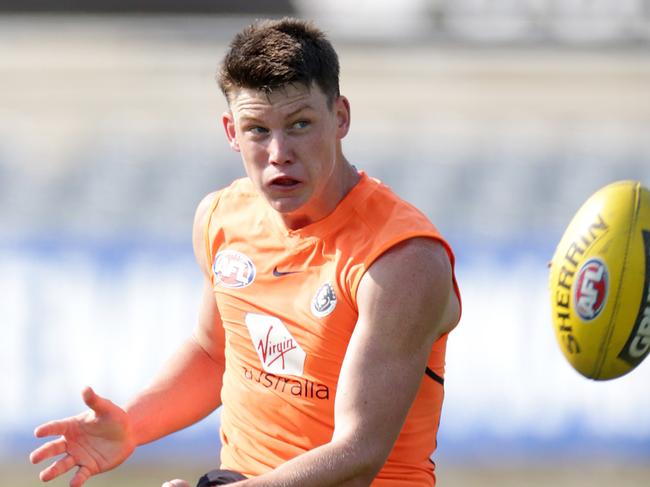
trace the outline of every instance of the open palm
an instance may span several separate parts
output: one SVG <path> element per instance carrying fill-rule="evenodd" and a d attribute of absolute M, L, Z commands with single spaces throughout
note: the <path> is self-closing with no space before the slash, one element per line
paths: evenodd
<path fill-rule="evenodd" d="M 99 396 L 90 388 L 86 388 L 81 395 L 90 410 L 73 417 L 49 422 L 36 428 L 35 434 L 38 438 L 59 435 L 57 439 L 50 441 L 33 451 L 30 456 L 31 463 L 36 463 L 60 455 L 64 455 L 40 472 L 40 480 L 49 481 L 67 472 L 77 465 L 78 469 L 70 482 L 70 487 L 80 487 L 92 476 L 111 469 L 119 465 L 128 458 L 135 448 L 129 417 L 125 411 L 110 401 Z"/>

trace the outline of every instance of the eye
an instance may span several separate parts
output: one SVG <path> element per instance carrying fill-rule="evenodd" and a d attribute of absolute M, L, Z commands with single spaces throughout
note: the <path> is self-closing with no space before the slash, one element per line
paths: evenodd
<path fill-rule="evenodd" d="M 267 133 L 268 133 L 268 129 L 265 128 L 260 126 L 252 126 L 246 129 L 254 135 L 263 135 Z"/>
<path fill-rule="evenodd" d="M 295 129 L 302 129 L 307 128 L 310 124 L 311 123 L 307 120 L 298 120 L 292 124 L 292 128 Z"/>

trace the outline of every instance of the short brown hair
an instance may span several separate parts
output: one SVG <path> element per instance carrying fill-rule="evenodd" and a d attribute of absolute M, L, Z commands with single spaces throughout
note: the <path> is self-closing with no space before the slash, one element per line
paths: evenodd
<path fill-rule="evenodd" d="M 235 88 L 246 88 L 258 90 L 268 93 L 287 84 L 303 84 L 309 87 L 314 83 L 321 89 L 326 96 L 330 106 L 340 94 L 339 85 L 339 62 L 336 52 L 324 33 L 311 22 L 293 18 L 286 18 L 279 20 L 264 20 L 247 27 L 233 38 L 218 74 L 219 86 L 228 100 L 229 93 Z"/>

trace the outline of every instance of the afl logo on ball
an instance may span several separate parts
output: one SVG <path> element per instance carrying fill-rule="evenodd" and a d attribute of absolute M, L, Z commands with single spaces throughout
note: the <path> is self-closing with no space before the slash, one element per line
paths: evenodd
<path fill-rule="evenodd" d="M 248 286 L 254 281 L 256 270 L 252 261 L 244 254 L 237 251 L 227 249 L 216 254 L 213 266 L 213 270 L 215 277 L 215 284 L 228 288 L 242 288 Z"/>
<path fill-rule="evenodd" d="M 605 304 L 607 296 L 609 283 L 608 271 L 604 262 L 599 259 L 595 258 L 587 261 L 580 269 L 577 275 L 574 287 L 574 297 L 577 313 L 583 321 L 590 321 L 596 318 L 602 310 Z"/>
<path fill-rule="evenodd" d="M 332 313 L 336 306 L 337 302 L 337 298 L 333 287 L 329 282 L 325 282 L 319 289 L 313 298 L 311 304 L 311 313 L 318 318 L 322 318 Z"/>

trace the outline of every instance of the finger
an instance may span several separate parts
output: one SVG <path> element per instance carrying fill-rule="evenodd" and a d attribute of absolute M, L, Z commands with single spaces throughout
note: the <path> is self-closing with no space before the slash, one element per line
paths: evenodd
<path fill-rule="evenodd" d="M 91 408 L 98 415 L 109 413 L 114 406 L 112 402 L 98 395 L 94 391 L 91 387 L 86 387 L 82 392 L 82 397 L 87 406 Z"/>
<path fill-rule="evenodd" d="M 89 469 L 85 466 L 81 466 L 77 471 L 71 480 L 69 484 L 70 487 L 81 487 L 92 475 Z"/>
<path fill-rule="evenodd" d="M 65 434 L 66 429 L 70 419 L 63 419 L 61 420 L 56 420 L 45 423 L 35 428 L 34 433 L 35 437 L 40 438 L 50 436 L 61 435 Z"/>
<path fill-rule="evenodd" d="M 48 458 L 62 454 L 66 452 L 66 442 L 64 438 L 58 438 L 60 439 L 53 440 L 41 446 L 32 452 L 29 457 L 32 464 L 36 464 Z"/>
<path fill-rule="evenodd" d="M 75 461 L 70 455 L 66 455 L 66 456 L 56 461 L 49 467 L 40 472 L 40 479 L 45 482 L 49 481 L 67 472 L 75 466 Z"/>

